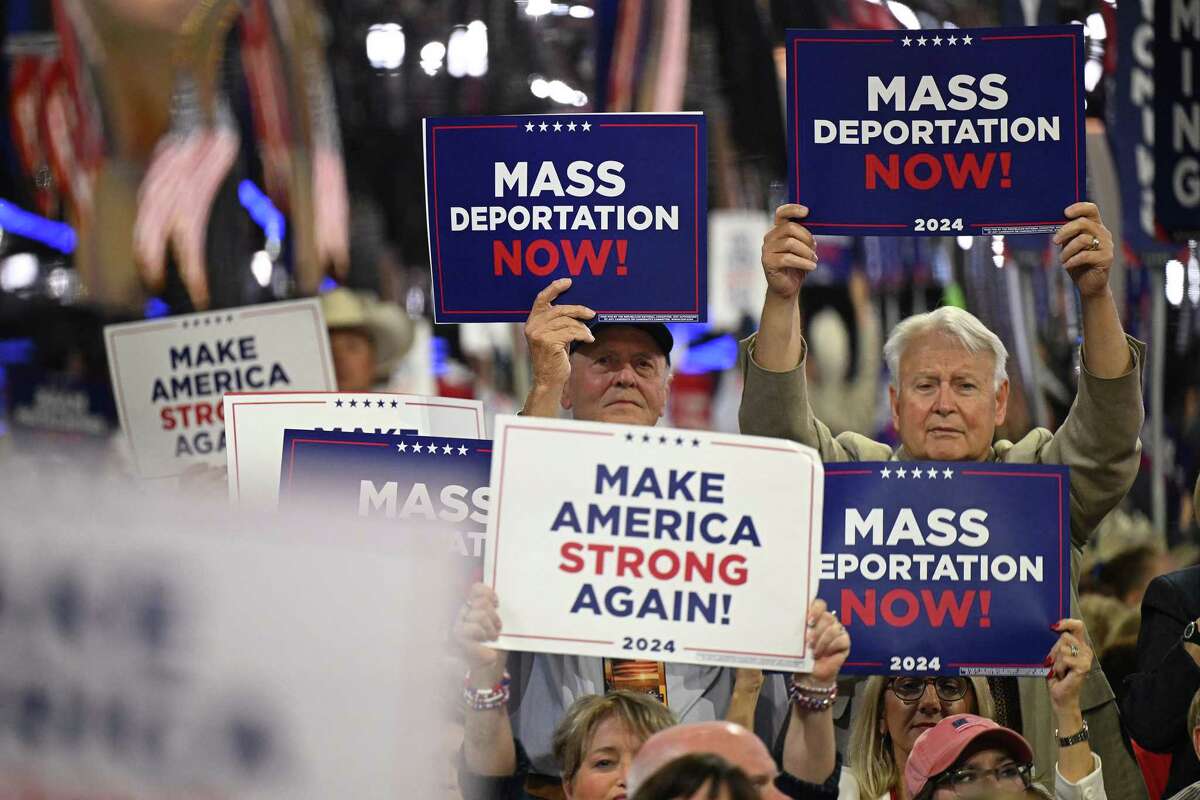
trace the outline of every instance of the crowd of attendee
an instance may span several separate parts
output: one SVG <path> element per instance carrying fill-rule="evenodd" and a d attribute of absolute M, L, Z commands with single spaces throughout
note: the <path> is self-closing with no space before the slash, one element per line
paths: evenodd
<path fill-rule="evenodd" d="M 466 800 L 662 798 L 853 798 L 891 800 L 1009 797 L 1134 800 L 1200 797 L 1200 612 L 1200 569 L 1186 551 L 1168 554 L 1143 521 L 1118 510 L 1139 468 L 1145 346 L 1124 332 L 1108 283 L 1114 241 L 1091 203 L 1067 207 L 1068 222 L 1055 237 L 1063 267 L 1079 289 L 1083 338 L 1077 396 L 1058 430 L 1037 429 L 1015 442 L 996 439 L 1008 402 L 1007 352 L 1001 340 L 969 312 L 949 306 L 908 318 L 891 330 L 882 349 L 896 447 L 869 439 L 851 408 L 833 429 L 819 417 L 830 397 L 808 386 L 822 367 L 809 360 L 799 300 L 805 276 L 818 267 L 817 242 L 803 224 L 807 208 L 783 205 L 763 241 L 762 262 L 768 285 L 758 332 L 743 343 L 744 391 L 739 422 L 744 433 L 792 439 L 817 449 L 824 461 L 949 460 L 1060 464 L 1071 467 L 1072 615 L 1052 626 L 1059 637 L 1046 657 L 1043 678 L 879 675 L 864 679 L 839 678 L 854 636 L 819 599 L 807 609 L 808 641 L 815 659 L 811 673 L 788 675 L 680 664 L 503 652 L 490 645 L 503 628 L 503 600 L 482 583 L 472 587 L 455 624 L 454 638 L 467 669 L 461 693 L 463 737 L 456 759 L 459 789 Z M 660 421 L 669 391 L 671 334 L 657 324 L 595 324 L 591 308 L 555 302 L 571 285 L 563 278 L 541 292 L 525 327 L 534 381 L 522 414 L 647 425 Z M 861 325 L 878 325 L 857 302 Z M 860 352 L 860 370 L 879 368 Z M 826 366 L 842 371 L 835 356 L 825 355 Z M 823 326 L 806 328 L 813 339 Z"/>

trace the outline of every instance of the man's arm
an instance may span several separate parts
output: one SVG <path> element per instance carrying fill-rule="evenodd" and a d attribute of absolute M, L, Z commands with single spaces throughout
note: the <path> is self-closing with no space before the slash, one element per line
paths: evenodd
<path fill-rule="evenodd" d="M 1164 575 L 1151 582 L 1143 599 L 1141 627 L 1137 645 L 1138 671 L 1129 678 L 1121 710 L 1132 737 L 1141 746 L 1152 751 L 1167 752 L 1188 738 L 1187 713 L 1193 695 L 1200 686 L 1200 647 L 1181 642 L 1183 630 L 1189 621 L 1183 600 L 1177 587 Z"/>
<path fill-rule="evenodd" d="M 533 417 L 557 417 L 561 403 L 562 392 L 570 375 L 570 346 L 575 341 L 591 342 L 595 339 L 583 321 L 593 318 L 596 312 L 582 305 L 552 305 L 553 301 L 571 286 L 571 278 L 562 278 L 553 282 L 537 295 L 524 329 L 532 363 L 532 386 L 520 414 Z"/>
<path fill-rule="evenodd" d="M 1093 203 L 1076 203 L 1064 211 L 1073 220 L 1059 230 L 1054 240 L 1063 247 L 1060 258 L 1080 292 L 1083 328 L 1082 366 L 1076 399 L 1067 418 L 1040 455 L 1043 462 L 1064 464 L 1071 467 L 1071 504 L 1072 538 L 1076 545 L 1083 546 L 1101 520 L 1127 492 L 1136 476 L 1140 457 L 1139 433 L 1144 419 L 1140 371 L 1143 346 L 1125 335 L 1107 280 L 1113 257 L 1113 240 Z M 1096 250 L 1089 249 L 1093 241 L 1099 242 Z"/>

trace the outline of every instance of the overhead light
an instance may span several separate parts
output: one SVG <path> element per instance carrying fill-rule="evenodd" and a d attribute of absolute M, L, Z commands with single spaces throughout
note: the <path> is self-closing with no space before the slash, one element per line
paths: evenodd
<path fill-rule="evenodd" d="M 540 99 L 543 99 L 549 96 L 549 84 L 545 79 L 540 76 L 535 76 L 530 82 L 530 89 L 532 94 Z"/>
<path fill-rule="evenodd" d="M 71 287 L 72 282 L 71 275 L 68 270 L 62 267 L 56 267 L 48 274 L 46 283 L 48 293 L 55 298 L 64 298 Z"/>
<path fill-rule="evenodd" d="M 422 69 L 429 75 L 434 75 L 440 69 L 447 50 L 446 45 L 439 41 L 434 40 L 425 44 L 420 51 L 421 65 Z"/>
<path fill-rule="evenodd" d="M 405 53 L 406 41 L 405 35 L 400 25 L 395 23 L 382 23 L 369 26 L 366 38 L 366 49 L 367 57 L 372 66 L 378 69 L 395 70 L 402 64 Z"/>
<path fill-rule="evenodd" d="M 581 19 L 588 19 L 594 17 L 594 10 L 588 6 L 578 5 L 571 5 L 569 11 L 569 15 L 574 18 Z"/>
<path fill-rule="evenodd" d="M 1167 301 L 1173 306 L 1180 306 L 1184 295 L 1184 266 L 1179 260 L 1173 259 L 1167 262 L 1165 269 L 1165 292 Z"/>
<path fill-rule="evenodd" d="M 1084 69 L 1085 89 L 1088 93 L 1095 89 L 1100 80 L 1103 76 L 1104 69 L 1100 59 L 1090 58 L 1086 61 Z"/>
<path fill-rule="evenodd" d="M 888 0 L 887 7 L 895 18 L 907 29 L 919 29 L 920 25 L 919 21 L 915 13 L 906 4 L 892 0 Z"/>
<path fill-rule="evenodd" d="M 1004 235 L 996 235 L 992 237 L 992 252 L 996 255 L 1002 255 L 1004 252 Z"/>
<path fill-rule="evenodd" d="M 527 0 L 525 8 L 526 15 L 533 17 L 539 17 L 549 13 L 553 10 L 554 3 L 550 0 Z"/>
<path fill-rule="evenodd" d="M 1193 306 L 1200 305 L 1200 260 L 1197 256 L 1193 245 L 1193 253 L 1189 259 L 1187 267 L 1188 297 Z"/>
<path fill-rule="evenodd" d="M 32 285 L 38 276 L 39 263 L 37 257 L 30 253 L 16 253 L 4 259 L 0 264 L 0 287 L 9 292 L 14 292 Z"/>
<path fill-rule="evenodd" d="M 270 255 L 264 250 L 260 250 L 255 252 L 252 258 L 250 268 L 255 279 L 260 286 L 265 288 L 269 285 L 273 271 L 273 264 Z"/>
<path fill-rule="evenodd" d="M 1107 32 L 1102 13 L 1096 12 L 1088 15 L 1085 25 L 1085 31 L 1087 36 L 1094 40 L 1099 40 L 1106 39 Z"/>
<path fill-rule="evenodd" d="M 970 236 L 956 236 L 956 244 L 964 251 L 968 251 L 973 247 L 974 241 L 974 237 Z"/>
<path fill-rule="evenodd" d="M 464 27 L 458 26 L 451 32 L 445 54 L 448 73 L 454 77 L 480 77 L 487 73 L 488 65 L 488 45 L 486 24 L 479 20 L 475 20 Z"/>

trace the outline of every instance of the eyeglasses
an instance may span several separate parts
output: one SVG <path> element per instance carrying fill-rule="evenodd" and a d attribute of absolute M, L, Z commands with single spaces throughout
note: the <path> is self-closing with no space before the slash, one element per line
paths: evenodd
<path fill-rule="evenodd" d="M 1028 763 L 1009 763 L 993 769 L 984 769 L 964 768 L 949 772 L 935 780 L 935 785 L 949 787 L 957 797 L 974 798 L 982 796 L 987 790 L 987 778 L 991 777 L 997 787 L 1004 791 L 1023 791 L 1029 788 L 1032 782 L 1032 765 Z"/>
<path fill-rule="evenodd" d="M 932 677 L 928 678 L 910 677 L 898 677 L 891 680 L 887 688 L 891 690 L 897 698 L 906 703 L 914 703 L 920 700 L 924 693 L 927 685 L 933 684 L 938 698 L 943 702 L 953 702 L 962 699 L 966 693 L 968 683 L 966 679 L 950 677 Z"/>

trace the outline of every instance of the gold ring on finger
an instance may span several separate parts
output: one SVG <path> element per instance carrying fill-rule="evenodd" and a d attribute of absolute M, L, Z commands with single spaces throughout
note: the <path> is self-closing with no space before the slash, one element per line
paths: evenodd
<path fill-rule="evenodd" d="M 1080 651 L 1077 645 L 1071 643 L 1070 648 L 1070 652 L 1073 657 L 1078 657 Z"/>
<path fill-rule="evenodd" d="M 1099 238 L 1093 235 L 1091 242 L 1087 249 L 1090 251 L 1095 251 L 1099 250 L 1101 246 L 1101 242 Z"/>

